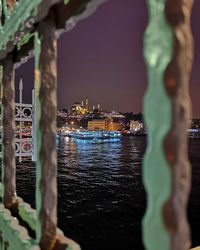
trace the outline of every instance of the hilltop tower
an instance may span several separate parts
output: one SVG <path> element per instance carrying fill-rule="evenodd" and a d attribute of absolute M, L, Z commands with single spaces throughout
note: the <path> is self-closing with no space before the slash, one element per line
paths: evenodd
<path fill-rule="evenodd" d="M 86 97 L 86 110 L 89 111 L 89 104 L 88 97 Z"/>

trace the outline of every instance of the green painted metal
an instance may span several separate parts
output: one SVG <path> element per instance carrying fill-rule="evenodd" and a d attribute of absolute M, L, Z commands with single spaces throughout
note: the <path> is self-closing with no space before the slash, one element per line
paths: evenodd
<path fill-rule="evenodd" d="M 25 34 L 17 45 L 17 50 L 20 50 L 21 49 L 23 45 L 27 44 L 31 38 L 36 34 L 32 33 L 28 33 L 26 34 Z"/>
<path fill-rule="evenodd" d="M 0 183 L 0 196 L 2 199 L 3 195 L 3 187 L 1 181 Z M 1 165 L 1 167 L 2 167 L 2 166 Z"/>
<path fill-rule="evenodd" d="M 2 7 L 3 11 L 5 14 L 5 19 L 8 20 L 9 18 L 9 12 L 7 6 L 6 0 L 3 0 L 2 3 Z"/>
<path fill-rule="evenodd" d="M 0 38 L 1 36 L 0 43 L 0 50 L 3 50 L 6 46 L 6 45 L 10 40 L 15 32 L 16 32 L 24 25 L 26 20 L 30 17 L 36 15 L 35 8 L 40 4 L 42 0 L 27 0 L 25 1 L 21 1 L 17 4 L 15 6 L 13 10 L 12 11 L 12 15 L 10 16 L 8 12 L 7 8 L 5 4 L 5 0 L 3 3 L 3 10 L 5 13 L 7 18 L 5 23 L 0 30 Z"/>
<path fill-rule="evenodd" d="M 9 250 L 38 250 L 40 249 L 36 244 L 34 240 L 30 238 L 27 231 L 24 227 L 20 226 L 18 221 L 16 218 L 12 217 L 9 210 L 5 209 L 5 208 L 1 203 L 0 208 L 0 231 L 4 242 L 8 242 L 9 244 Z"/>
<path fill-rule="evenodd" d="M 164 72 L 172 56 L 173 39 L 172 32 L 166 21 L 164 13 L 165 0 L 148 0 L 149 19 L 149 23 L 145 33 L 144 42 L 144 52 L 148 70 L 148 79 L 149 83 L 147 91 L 144 98 L 144 109 L 145 119 L 148 129 L 148 146 L 143 163 L 143 180 L 147 195 L 147 210 L 143 222 L 143 239 L 146 249 L 151 250 L 170 250 L 170 238 L 163 221 L 162 212 L 163 206 L 170 196 L 172 187 L 172 184 L 170 168 L 167 162 L 163 148 L 164 140 L 172 125 L 172 105 L 164 87 Z"/>
<path fill-rule="evenodd" d="M 36 150 L 36 160 L 37 158 L 36 165 L 36 198 L 37 216 L 36 235 L 38 243 L 41 237 L 41 226 L 39 218 L 39 213 L 41 209 L 41 199 L 40 184 L 42 168 L 42 164 L 40 160 L 39 154 L 41 147 L 41 142 L 42 138 L 40 129 L 39 122 L 41 118 L 41 105 L 39 97 L 39 94 L 41 86 L 41 76 L 40 65 L 39 61 L 41 52 L 41 42 L 39 36 L 39 35 L 36 31 L 35 36 L 34 42 L 35 68 L 35 82 L 34 86 L 35 90 L 35 105 L 34 109 L 35 115 L 35 126 L 37 138 L 37 142 L 35 150 Z"/>
<path fill-rule="evenodd" d="M 22 220 L 26 222 L 30 227 L 31 229 L 35 231 L 36 229 L 36 219 L 37 221 L 36 214 L 36 210 L 30 207 L 30 205 L 22 200 L 20 197 L 17 197 L 18 203 L 18 212 Z M 1 181 L 0 184 L 0 198 L 3 198 L 3 187 Z"/>
<path fill-rule="evenodd" d="M 2 146 L 2 131 L 3 133 L 2 128 L 2 75 L 3 69 L 2 71 L 2 67 L 0 64 L 0 142 Z M 0 171 L 2 171 L 2 165 L 3 167 L 2 160 L 2 147 L 1 145 L 0 152 L 0 156 L 1 154 L 0 161 Z M 1 181 L 0 184 L 0 197 L 3 198 L 3 186 Z M 2 177 L 2 173 L 0 173 L 1 178 Z M 2 178 L 1 179 L 2 181 Z"/>
<path fill-rule="evenodd" d="M 64 0 L 64 4 L 68 4 L 70 0 Z"/>
<path fill-rule="evenodd" d="M 30 228 L 34 231 L 36 230 L 37 217 L 36 216 L 36 210 L 32 209 L 29 204 L 28 204 L 24 202 L 20 202 L 18 206 L 18 212 L 20 216 L 20 218 L 28 224 Z"/>
<path fill-rule="evenodd" d="M 0 17 L 2 14 L 2 1 L 0 1 Z M 2 27 L 1 21 L 0 22 L 0 31 Z"/>

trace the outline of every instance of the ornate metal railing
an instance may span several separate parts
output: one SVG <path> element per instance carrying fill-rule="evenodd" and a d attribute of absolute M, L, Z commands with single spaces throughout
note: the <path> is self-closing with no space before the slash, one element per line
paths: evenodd
<path fill-rule="evenodd" d="M 56 179 L 57 166 L 56 151 L 56 111 L 57 107 L 56 96 L 56 35 L 73 27 L 76 22 L 90 14 L 103 0 L 23 0 L 19 1 L 9 0 L 0 2 L 0 16 L 1 20 L 0 35 L 0 52 L 2 83 L 2 92 L 3 134 L 2 183 L 0 187 L 2 202 L 0 206 L 0 232 L 1 238 L 0 247 L 6 249 L 33 249 L 79 249 L 78 245 L 64 237 L 57 228 L 56 207 L 57 200 Z M 190 17 L 193 0 L 148 0 L 149 18 L 149 24 L 145 33 L 144 49 L 148 70 L 149 85 L 144 102 L 145 117 L 149 132 L 148 139 L 148 146 L 144 161 L 144 183 L 147 194 L 147 210 L 143 223 L 143 236 L 145 248 L 149 250 L 184 250 L 189 249 L 190 245 L 189 227 L 186 219 L 186 208 L 190 186 L 190 166 L 187 155 L 187 139 L 186 132 L 190 111 L 190 103 L 188 89 L 188 85 L 193 56 L 193 45 L 190 27 Z M 32 209 L 16 195 L 15 170 L 14 118 L 14 66 L 23 61 L 25 57 L 35 55 L 35 125 L 37 133 L 36 190 L 36 211 Z M 20 225 L 22 221 L 26 223 L 26 229 Z"/>
<path fill-rule="evenodd" d="M 34 119 L 34 113 L 33 108 L 34 110 L 33 104 L 32 104 L 15 103 L 15 156 L 19 158 L 19 162 L 21 162 L 23 157 L 31 159 L 35 162 L 35 157 L 34 146 L 35 142 L 34 141 L 34 125 L 33 127 Z M 2 156 L 2 127 L 1 125 L 0 132 L 0 159 Z M 29 122 L 31 125 L 31 129 L 27 130 L 27 128 L 24 128 L 23 125 L 24 122 Z M 2 124 L 2 117 L 0 114 L 0 124 Z"/>
<path fill-rule="evenodd" d="M 28 157 L 31 159 L 35 160 L 34 157 L 35 153 L 34 152 L 34 125 L 33 127 L 34 119 L 34 113 L 33 108 L 34 110 L 33 104 L 24 104 L 22 102 L 18 103 L 15 103 L 15 124 L 17 121 L 19 128 L 16 128 L 15 141 L 15 156 L 20 158 L 19 159 L 20 163 L 21 162 L 23 157 Z M 27 128 L 24 128 L 23 125 L 24 122 L 29 122 L 30 125 L 31 123 L 31 130 L 30 128 L 27 132 Z"/>

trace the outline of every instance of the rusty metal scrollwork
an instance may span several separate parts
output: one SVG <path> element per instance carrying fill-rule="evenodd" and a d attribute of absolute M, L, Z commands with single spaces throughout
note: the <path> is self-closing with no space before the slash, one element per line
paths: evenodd
<path fill-rule="evenodd" d="M 8 9 L 12 10 L 14 7 L 16 3 L 16 0 L 6 0 L 7 5 Z"/>

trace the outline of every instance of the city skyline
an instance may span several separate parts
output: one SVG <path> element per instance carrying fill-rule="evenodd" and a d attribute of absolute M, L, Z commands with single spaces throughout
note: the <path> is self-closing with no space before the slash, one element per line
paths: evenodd
<path fill-rule="evenodd" d="M 143 112 L 142 105 L 142 100 L 147 84 L 146 68 L 143 57 L 143 37 L 147 22 L 147 11 L 145 1 L 137 0 L 127 0 L 125 6 L 122 0 L 110 0 L 101 6 L 93 15 L 77 24 L 75 28 L 69 32 L 62 35 L 58 41 L 58 108 L 67 108 L 75 101 L 80 99 L 84 96 L 89 96 L 92 103 L 103 103 L 106 110 L 116 110 L 122 112 L 131 112 L 136 113 Z M 200 54 L 200 36 L 198 28 L 198 24 L 200 20 L 197 9 L 200 5 L 200 1 L 195 1 L 192 19 L 192 26 L 195 42 L 195 52 L 194 64 L 190 84 L 191 97 L 193 104 L 193 117 L 200 117 L 199 100 L 199 71 L 200 59 L 198 55 Z M 16 73 L 17 83 L 22 74 L 25 82 L 30 81 L 33 87 L 33 58 L 28 63 L 23 65 Z M 28 93 L 24 99 L 26 102 L 32 91 L 24 89 Z"/>

